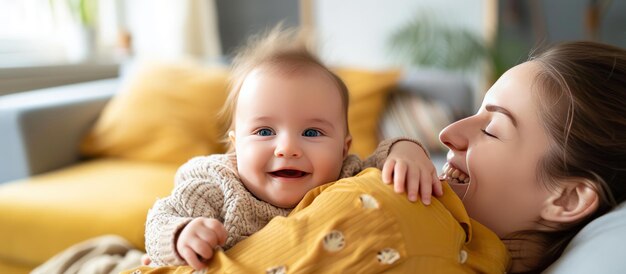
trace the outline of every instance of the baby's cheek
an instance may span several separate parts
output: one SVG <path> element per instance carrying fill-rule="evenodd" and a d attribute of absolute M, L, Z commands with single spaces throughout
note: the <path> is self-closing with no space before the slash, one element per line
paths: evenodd
<path fill-rule="evenodd" d="M 323 183 L 326 183 L 338 180 L 343 166 L 343 158 L 341 157 L 330 157 L 323 163 L 325 163 L 324 168 L 325 172 L 324 181 Z"/>

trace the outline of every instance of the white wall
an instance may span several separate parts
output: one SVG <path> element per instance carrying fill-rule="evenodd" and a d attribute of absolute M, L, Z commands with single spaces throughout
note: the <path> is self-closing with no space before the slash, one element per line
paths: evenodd
<path fill-rule="evenodd" d="M 497 20 L 497 0 L 339 0 L 311 0 L 313 24 L 318 36 L 321 57 L 327 64 L 341 66 L 351 66 L 374 69 L 382 69 L 399 66 L 401 62 L 391 51 L 388 42 L 390 35 L 399 28 L 408 23 L 418 15 L 426 13 L 441 22 L 454 26 L 459 26 L 479 34 L 489 41 L 493 38 Z M 486 91 L 484 69 L 478 67 L 476 71 L 466 73 L 475 91 L 474 104 L 478 103 L 482 98 L 482 91 Z"/>
<path fill-rule="evenodd" d="M 488 17 L 485 10 L 487 1 L 446 0 L 320 0 L 313 0 L 314 25 L 320 37 L 321 54 L 325 61 L 339 65 L 352 65 L 373 68 L 385 68 L 398 63 L 389 52 L 388 41 L 389 37 L 395 30 L 408 23 L 416 16 L 421 13 L 426 13 L 434 15 L 436 19 L 454 26 L 460 26 L 476 32 L 484 36 L 488 35 L 485 21 Z"/>
<path fill-rule="evenodd" d="M 217 13 L 215 7 L 215 0 L 136 0 L 124 2 L 120 0 L 125 18 L 119 19 L 132 34 L 132 45 L 135 57 L 144 58 L 178 58 L 191 57 L 211 59 L 220 56 L 221 52 L 217 23 Z"/>

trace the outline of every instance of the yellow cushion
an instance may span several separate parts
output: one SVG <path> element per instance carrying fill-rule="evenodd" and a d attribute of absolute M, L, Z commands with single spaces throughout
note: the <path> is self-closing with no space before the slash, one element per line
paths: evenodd
<path fill-rule="evenodd" d="M 220 141 L 222 137 L 222 131 L 216 121 L 216 114 L 221 109 L 227 95 L 228 71 L 224 68 L 209 68 L 189 63 L 146 63 L 139 66 L 121 91 L 107 104 L 95 126 L 87 135 L 81 145 L 81 152 L 88 156 L 109 156 L 140 160 L 155 161 L 182 164 L 194 156 L 225 152 L 224 146 Z"/>
<path fill-rule="evenodd" d="M 225 69 L 207 68 L 185 64 L 160 64 L 150 63 L 142 66 L 136 74 L 130 76 L 130 81 L 126 88 L 116 95 L 105 108 L 97 123 L 81 144 L 81 151 L 88 156 L 109 156 L 140 160 L 156 161 L 182 164 L 193 156 L 223 153 L 225 148 L 221 142 L 223 131 L 218 126 L 216 114 L 221 108 L 227 96 L 227 79 L 228 73 Z M 350 130 L 353 137 L 351 152 L 364 158 L 373 152 L 379 141 L 377 135 L 378 122 L 384 107 L 388 93 L 395 85 L 400 74 L 399 71 L 372 71 L 344 68 L 334 71 L 345 81 L 350 93 L 350 101 L 348 117 Z"/>
<path fill-rule="evenodd" d="M 377 147 L 379 140 L 377 135 L 378 129 L 378 123 L 385 106 L 387 97 L 392 88 L 396 86 L 398 79 L 400 75 L 400 71 L 371 71 L 345 68 L 333 70 L 337 75 L 343 79 L 349 90 L 350 94 L 350 101 L 348 115 L 349 128 L 353 138 L 352 145 L 350 152 L 363 158 L 369 156 Z"/>
<path fill-rule="evenodd" d="M 170 164 L 143 162 L 119 159 L 101 159 L 78 164 L 58 171 L 36 176 L 28 180 L 13 182 L 0 185 L 0 251 L 0 256 L 3 262 L 13 260 L 23 265 L 37 266 L 57 253 L 74 244 L 102 234 L 117 234 L 129 240 L 134 246 L 144 249 L 144 230 L 147 211 L 157 198 L 169 195 L 173 184 L 173 178 L 178 166 Z"/>
<path fill-rule="evenodd" d="M 27 274 L 31 272 L 34 267 L 35 266 L 25 266 L 21 264 L 16 264 L 13 262 L 8 262 L 4 259 L 0 259 L 0 273 L 7 274 Z"/>

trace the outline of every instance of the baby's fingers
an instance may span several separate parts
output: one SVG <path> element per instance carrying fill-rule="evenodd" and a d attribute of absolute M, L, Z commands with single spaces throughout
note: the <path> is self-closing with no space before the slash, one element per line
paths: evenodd
<path fill-rule="evenodd" d="M 392 183 L 392 178 L 394 170 L 395 162 L 396 164 L 395 160 L 391 159 L 389 159 L 384 163 L 382 171 L 382 179 L 385 184 L 389 184 Z"/>
<path fill-rule="evenodd" d="M 422 202 L 426 205 L 430 205 L 431 201 L 431 198 L 433 187 L 431 174 L 425 172 L 421 174 L 420 179 L 420 190 L 421 198 Z"/>
<path fill-rule="evenodd" d="M 200 230 L 198 236 L 207 243 L 213 248 L 219 245 L 224 245 L 226 241 L 228 233 L 225 229 L 223 224 L 219 221 L 215 219 L 211 218 L 203 219 L 203 223 L 204 229 Z"/>
<path fill-rule="evenodd" d="M 405 190 L 407 168 L 407 166 L 401 162 L 397 162 L 394 168 L 393 178 L 394 184 L 394 189 L 396 193 L 403 193 Z"/>
<path fill-rule="evenodd" d="M 410 202 L 416 202 L 418 198 L 418 193 L 420 189 L 420 180 L 419 182 L 420 177 L 418 172 L 413 171 L 409 171 L 409 173 L 408 177 L 406 181 L 408 198 Z"/>
<path fill-rule="evenodd" d="M 141 264 L 145 266 L 150 265 L 152 261 L 150 257 L 146 254 L 143 254 L 141 258 Z"/>
<path fill-rule="evenodd" d="M 195 252 L 190 248 L 192 247 L 185 246 L 183 249 L 179 250 L 179 254 L 187 263 L 189 265 L 195 269 L 200 270 L 206 266 L 200 261 Z"/>
<path fill-rule="evenodd" d="M 438 171 L 434 170 L 432 176 L 433 182 L 432 187 L 433 185 L 433 191 L 435 195 L 435 196 L 440 197 L 443 195 L 443 189 L 442 184 L 438 177 L 437 172 Z"/>

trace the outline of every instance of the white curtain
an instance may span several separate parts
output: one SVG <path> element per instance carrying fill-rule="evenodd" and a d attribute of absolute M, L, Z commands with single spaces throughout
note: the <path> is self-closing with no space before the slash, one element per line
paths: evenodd
<path fill-rule="evenodd" d="M 217 23 L 217 16 L 215 0 L 131 0 L 127 1 L 119 1 L 123 6 L 117 10 L 124 15 L 118 19 L 119 28 L 128 30 L 131 34 L 133 55 L 138 58 L 182 58 L 189 57 L 203 59 L 212 59 L 221 56 L 221 49 Z"/>

